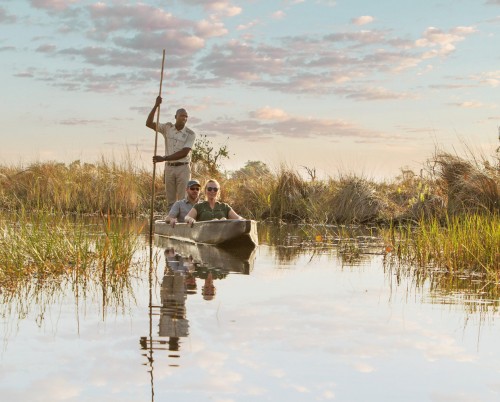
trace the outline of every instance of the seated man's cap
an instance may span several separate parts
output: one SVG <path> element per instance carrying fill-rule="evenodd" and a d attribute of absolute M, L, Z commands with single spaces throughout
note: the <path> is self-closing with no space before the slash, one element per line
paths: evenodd
<path fill-rule="evenodd" d="M 197 180 L 194 179 L 189 181 L 188 180 L 187 187 L 190 187 L 194 185 L 197 185 L 201 187 L 200 182 Z"/>

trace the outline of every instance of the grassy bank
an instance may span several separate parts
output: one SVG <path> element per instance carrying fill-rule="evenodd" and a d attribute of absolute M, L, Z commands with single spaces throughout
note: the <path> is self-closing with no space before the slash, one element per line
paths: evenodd
<path fill-rule="evenodd" d="M 418 174 L 404 169 L 390 181 L 378 182 L 354 175 L 341 175 L 321 180 L 316 178 L 313 170 L 308 170 L 309 177 L 305 178 L 292 169 L 284 167 L 273 173 L 262 162 L 249 162 L 245 168 L 231 174 L 213 170 L 203 175 L 203 170 L 193 166 L 194 177 L 203 181 L 214 174 L 223 185 L 222 199 L 230 203 L 241 216 L 262 221 L 307 223 L 317 225 L 332 225 L 366 224 L 389 229 L 390 247 L 397 247 L 399 259 L 424 267 L 431 264 L 443 267 L 451 272 L 459 272 L 467 268 L 483 270 L 492 278 L 499 270 L 500 171 L 498 165 L 474 158 L 466 159 L 444 153 L 431 158 Z M 148 216 L 151 202 L 152 175 L 149 171 L 135 167 L 130 160 L 119 163 L 102 159 L 93 164 L 74 162 L 68 165 L 53 162 L 35 163 L 28 166 L 0 166 L 0 210 L 21 214 L 25 211 L 48 211 L 58 216 L 110 214 L 114 216 Z M 25 232 L 13 248 L 16 255 L 1 255 L 0 259 L 14 262 L 30 252 L 35 252 L 31 232 Z M 161 166 L 155 180 L 155 212 L 164 215 L 164 188 Z M 86 261 L 88 251 L 69 250 L 62 253 L 71 257 L 72 261 Z M 9 238 L 15 238 L 21 231 L 13 232 L 11 228 L 2 228 Z M 88 249 L 83 233 L 74 235 L 83 236 L 75 241 Z M 46 246 L 57 239 L 55 237 L 41 242 Z M 31 260 L 36 261 L 37 255 L 31 255 Z M 58 242 L 65 243 L 64 235 Z"/>
<path fill-rule="evenodd" d="M 418 175 L 411 171 L 402 171 L 390 181 L 378 182 L 354 175 L 343 175 L 318 181 L 313 175 L 306 179 L 292 169 L 283 167 L 276 172 L 271 172 L 267 169 L 242 169 L 231 174 L 217 173 L 223 187 L 222 197 L 244 216 L 258 220 L 275 220 L 287 222 L 304 222 L 324 224 L 383 223 L 408 220 L 418 222 L 422 218 L 436 218 L 444 222 L 447 216 L 466 214 L 500 214 L 500 168 L 473 159 L 469 161 L 447 154 L 441 154 L 427 162 L 428 169 L 420 171 Z M 64 214 L 108 214 L 126 216 L 148 215 L 151 201 L 152 179 L 151 172 L 134 166 L 130 160 L 119 163 L 102 159 L 93 164 L 74 162 L 68 165 L 53 162 L 35 163 L 28 166 L 0 166 L 0 209 L 6 211 L 43 210 Z M 160 214 L 165 213 L 164 206 L 165 191 L 160 166 L 155 182 L 155 211 Z M 208 178 L 198 174 L 194 176 L 202 181 Z"/>

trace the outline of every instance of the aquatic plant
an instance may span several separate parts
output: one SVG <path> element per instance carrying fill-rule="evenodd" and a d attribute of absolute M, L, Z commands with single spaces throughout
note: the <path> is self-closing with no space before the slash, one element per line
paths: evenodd
<path fill-rule="evenodd" d="M 423 219 L 416 225 L 410 223 L 395 225 L 385 231 L 384 235 L 387 242 L 394 251 L 400 261 L 416 266 L 424 271 L 428 268 L 438 268 L 443 269 L 452 274 L 470 274 L 474 272 L 485 272 L 489 279 L 497 283 L 500 272 L 500 218 L 496 215 L 470 214 L 468 215 L 448 216 L 444 224 L 436 219 Z"/>
<path fill-rule="evenodd" d="M 18 311 L 25 311 L 23 299 L 36 301 L 43 297 L 46 301 L 61 293 L 68 283 L 76 295 L 86 294 L 90 291 L 102 293 L 102 304 L 120 304 L 125 292 L 130 291 L 131 270 L 138 265 L 134 258 L 140 247 L 140 228 L 127 227 L 118 220 L 111 220 L 110 215 L 94 220 L 75 219 L 65 216 L 58 216 L 46 211 L 28 213 L 24 210 L 14 214 L 0 214 L 0 294 L 3 301 L 18 300 Z"/>

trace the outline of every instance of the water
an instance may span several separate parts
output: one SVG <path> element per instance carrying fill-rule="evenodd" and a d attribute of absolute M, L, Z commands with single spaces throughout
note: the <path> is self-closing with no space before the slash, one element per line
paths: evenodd
<path fill-rule="evenodd" d="M 339 247 L 316 248 L 291 236 L 278 244 L 268 242 L 251 251 L 233 253 L 219 252 L 212 247 L 192 246 L 168 241 L 157 243 L 153 249 L 153 272 L 149 275 L 149 251 L 146 244 L 139 257 L 139 268 L 128 286 L 105 298 L 98 284 L 77 295 L 62 285 L 42 294 L 3 304 L 0 327 L 3 341 L 0 357 L 0 399 L 4 401 L 222 401 L 500 401 L 500 361 L 498 301 L 461 291 L 449 292 L 411 275 L 405 275 L 390 265 L 380 246 L 376 245 L 359 253 L 339 252 Z M 166 259 L 175 260 L 175 252 L 204 263 L 194 265 L 187 261 L 170 263 L 168 270 Z"/>

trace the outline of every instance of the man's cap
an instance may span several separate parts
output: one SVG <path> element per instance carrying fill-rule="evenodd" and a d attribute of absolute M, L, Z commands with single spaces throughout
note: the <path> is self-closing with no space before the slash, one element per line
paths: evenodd
<path fill-rule="evenodd" d="M 201 187 L 200 182 L 197 180 L 194 179 L 189 181 L 188 180 L 187 187 L 190 187 L 194 185 L 197 185 Z"/>
<path fill-rule="evenodd" d="M 175 116 L 176 118 L 179 114 L 183 113 L 187 115 L 187 113 L 186 109 L 182 108 L 181 108 L 177 110 Z"/>

